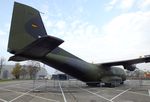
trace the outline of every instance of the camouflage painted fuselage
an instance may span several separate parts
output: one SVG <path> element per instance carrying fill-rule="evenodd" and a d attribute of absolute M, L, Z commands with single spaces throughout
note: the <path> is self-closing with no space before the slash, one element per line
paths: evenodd
<path fill-rule="evenodd" d="M 101 82 L 110 84 L 115 82 L 116 83 L 123 83 L 123 82 L 126 78 L 126 76 L 124 70 L 116 67 L 108 66 L 104 66 L 100 64 L 95 64 L 89 63 L 81 59 L 66 51 L 59 47 L 58 47 L 62 42 L 63 44 L 63 40 L 60 39 L 52 36 L 48 36 L 47 34 L 41 18 L 40 15 L 39 11 L 29 6 L 14 2 L 14 6 L 13 15 L 11 25 L 9 40 L 8 47 L 8 52 L 9 52 L 15 55 L 8 60 L 15 61 L 36 60 L 44 63 L 54 68 L 70 75 L 78 79 L 87 83 L 96 83 L 96 84 Z"/>
<path fill-rule="evenodd" d="M 124 70 L 120 68 L 116 67 L 106 68 L 108 67 L 102 66 L 98 66 L 95 64 L 89 63 L 82 60 L 69 57 L 67 57 L 50 53 L 46 55 L 41 61 L 46 64 L 65 73 L 66 73 L 82 81 L 87 82 L 97 82 L 111 83 L 113 81 L 119 81 L 121 84 L 121 82 L 126 80 L 126 75 Z"/>

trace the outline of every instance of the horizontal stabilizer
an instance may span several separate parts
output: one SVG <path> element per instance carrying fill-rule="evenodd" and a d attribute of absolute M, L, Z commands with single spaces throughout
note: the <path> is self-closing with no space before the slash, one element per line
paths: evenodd
<path fill-rule="evenodd" d="M 21 61 L 25 61 L 30 59 L 24 57 L 15 55 L 16 56 L 11 56 L 9 59 L 9 61 L 19 61 L 17 62 Z"/>
<path fill-rule="evenodd" d="M 64 41 L 58 38 L 51 36 L 45 36 L 47 37 L 43 37 L 36 40 L 21 50 L 20 52 L 16 53 L 16 55 L 26 56 L 30 56 L 34 58 L 42 57 L 46 55 L 46 54 L 50 52 L 57 47 L 62 43 L 64 42 Z"/>

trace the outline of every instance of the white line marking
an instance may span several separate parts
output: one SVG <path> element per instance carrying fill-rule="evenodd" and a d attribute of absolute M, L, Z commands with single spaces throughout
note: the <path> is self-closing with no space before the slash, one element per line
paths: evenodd
<path fill-rule="evenodd" d="M 12 84 L 14 85 L 9 85 L 0 87 L 1 88 L 9 87 L 19 85 L 21 84 Z"/>
<path fill-rule="evenodd" d="M 114 102 L 113 101 L 102 96 L 98 94 L 92 92 L 88 90 L 81 88 L 79 89 L 86 91 L 87 91 L 87 92 L 92 94 L 96 96 L 104 99 L 110 102 Z"/>
<path fill-rule="evenodd" d="M 128 91 L 129 93 L 136 94 L 144 96 L 150 97 L 149 95 L 141 93 L 130 91 Z"/>
<path fill-rule="evenodd" d="M 105 90 L 101 89 L 100 91 L 94 92 L 97 94 Z"/>
<path fill-rule="evenodd" d="M 126 90 L 117 95 L 111 99 L 111 101 L 123 94 L 131 89 L 132 88 L 130 88 Z"/>
<path fill-rule="evenodd" d="M 63 96 L 64 102 L 68 102 L 67 101 L 62 88 L 59 80 L 59 86 L 61 90 Z"/>
<path fill-rule="evenodd" d="M 30 92 L 44 85 L 45 84 L 43 84 L 39 86 L 26 92 L 27 93 L 24 93 L 15 98 L 8 102 L 12 102 L 21 97 L 28 94 Z"/>
<path fill-rule="evenodd" d="M 50 101 L 59 102 L 61 102 L 56 100 L 55 100 L 42 97 L 30 94 L 30 93 L 25 94 L 28 95 L 42 99 Z M 2 89 L 1 90 L 5 90 L 13 92 L 21 94 L 23 94 L 23 92 L 20 92 L 8 89 L 5 88 L 5 89 L 4 88 Z"/>
<path fill-rule="evenodd" d="M 15 83 L 14 85 L 14 83 L 10 85 L 0 87 L 1 90 L 5 90 L 18 93 L 26 95 L 28 95 L 42 99 L 55 102 L 59 102 L 61 101 L 51 99 L 38 96 L 34 95 L 31 94 L 26 92 L 26 93 L 16 91 L 8 89 L 6 88 L 8 87 L 12 87 L 16 86 L 17 89 L 19 87 L 17 85 L 29 84 L 33 84 L 28 82 L 29 83 L 22 82 L 24 83 L 20 82 L 19 83 Z M 8 101 L 1 99 L 0 100 L 4 102 L 8 102 Z M 14 100 L 9 101 L 12 102 Z M 20 98 L 19 95 L 18 97 Z M 20 86 L 19 88 L 21 88 Z M 23 87 L 22 89 L 24 89 Z M 35 87 L 35 89 L 36 89 L 36 88 Z M 32 90 L 31 89 L 31 91 L 32 91 Z M 22 97 L 22 96 L 21 95 L 21 97 Z M 17 98 L 17 97 L 16 96 L 16 98 Z"/>
<path fill-rule="evenodd" d="M 5 87 L 9 87 L 13 86 L 20 85 L 21 82 L 11 85 L 4 86 L 0 87 L 0 89 L 4 89 Z M 0 101 L 7 102 L 9 102 L 5 100 L 0 98 Z M 25 84 L 24 82 L 23 84 Z"/>
<path fill-rule="evenodd" d="M 0 101 L 7 102 L 9 102 L 5 100 L 0 98 Z"/>
<path fill-rule="evenodd" d="M 150 89 L 148 89 L 148 93 L 150 97 Z"/>
<path fill-rule="evenodd" d="M 8 85 L 0 87 L 0 88 L 11 87 L 23 84 L 31 84 L 29 83 L 24 83 L 26 82 L 23 83 L 19 82 L 19 83 Z"/>
<path fill-rule="evenodd" d="M 61 102 L 56 100 L 55 100 L 42 97 L 29 94 L 26 95 L 28 95 L 42 99 L 55 102 Z"/>
<path fill-rule="evenodd" d="M 148 94 L 138 93 L 139 92 L 128 91 L 129 93 L 136 94 L 144 96 L 150 97 Z M 125 91 L 123 90 L 118 90 L 118 89 L 115 91 Z"/>
<path fill-rule="evenodd" d="M 30 90 L 32 88 L 26 88 L 18 86 L 11 86 L 11 88 L 15 88 L 19 89 Z"/>

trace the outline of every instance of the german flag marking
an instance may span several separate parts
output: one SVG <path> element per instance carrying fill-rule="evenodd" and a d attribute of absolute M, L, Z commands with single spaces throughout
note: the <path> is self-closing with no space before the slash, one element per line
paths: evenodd
<path fill-rule="evenodd" d="M 37 28 L 38 26 L 36 24 L 32 24 L 32 27 Z"/>

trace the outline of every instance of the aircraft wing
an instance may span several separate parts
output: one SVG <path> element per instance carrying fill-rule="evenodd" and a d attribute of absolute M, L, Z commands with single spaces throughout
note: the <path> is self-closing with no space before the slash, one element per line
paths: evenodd
<path fill-rule="evenodd" d="M 130 60 L 118 61 L 111 62 L 101 63 L 97 64 L 99 66 L 103 66 L 107 67 L 116 66 L 122 65 L 125 69 L 132 71 L 136 68 L 135 65 L 135 64 L 142 63 L 146 63 L 150 62 L 150 55 L 147 55 L 141 58 L 131 59 Z"/>

